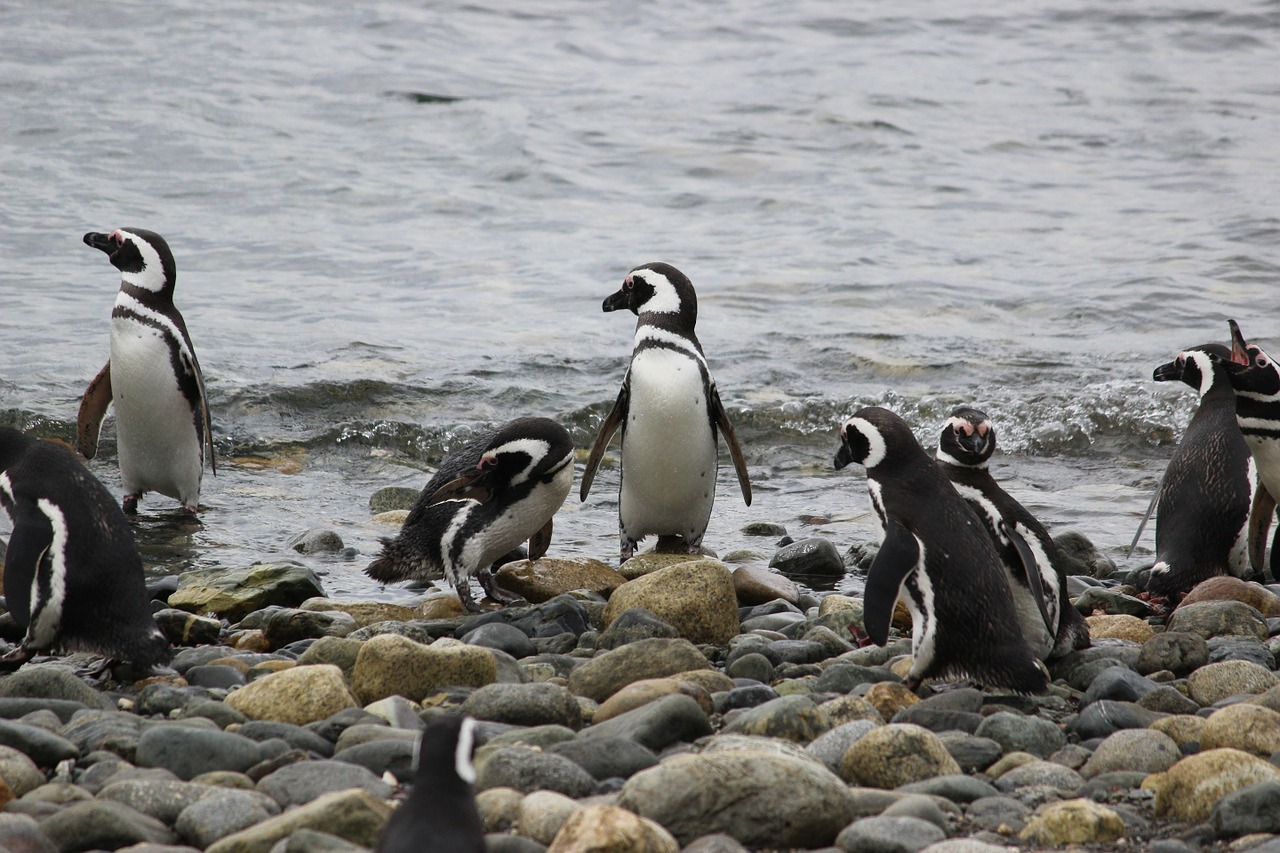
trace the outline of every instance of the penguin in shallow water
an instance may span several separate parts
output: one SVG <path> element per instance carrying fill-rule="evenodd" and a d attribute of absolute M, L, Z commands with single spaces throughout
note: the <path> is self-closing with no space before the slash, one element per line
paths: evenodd
<path fill-rule="evenodd" d="M 172 301 L 177 269 L 171 250 L 162 236 L 143 229 L 129 228 L 106 233 L 90 232 L 83 242 L 106 253 L 123 278 L 111 315 L 110 358 L 83 395 L 78 417 L 77 449 L 89 460 L 96 454 L 100 426 L 109 405 L 114 405 L 118 456 L 124 490 L 123 508 L 132 513 L 144 492 L 155 491 L 180 501 L 189 514 L 197 512 L 205 461 L 216 475 L 212 446 L 212 430 L 202 374 L 184 320 Z"/>
<path fill-rule="evenodd" d="M 497 587 L 489 571 L 492 563 L 525 541 L 529 541 L 529 559 L 536 560 L 545 554 L 552 538 L 553 516 L 565 500 L 573 479 L 573 442 L 567 430 L 555 421 L 538 416 L 516 419 L 476 439 L 447 458 L 424 488 L 395 539 L 384 539 L 382 553 L 364 571 L 380 582 L 446 579 L 456 590 L 464 606 L 472 612 L 479 609 L 469 590 L 469 578 L 476 575 L 486 593 L 495 600 L 508 603 L 515 597 Z"/>
<path fill-rule="evenodd" d="M 621 430 L 621 465 L 619 503 L 620 555 L 625 563 L 645 536 L 680 537 L 690 554 L 699 552 L 714 501 L 718 466 L 718 438 L 722 434 L 734 464 L 745 503 L 751 505 L 750 481 L 742 451 L 722 403 L 696 334 L 697 298 L 689 278 L 667 263 L 649 263 L 630 270 L 620 289 L 602 302 L 605 313 L 628 308 L 638 316 L 631 361 L 612 409 L 602 423 L 587 461 L 579 495 L 585 501 L 603 454 L 615 432 Z"/>
<path fill-rule="evenodd" d="M 914 691 L 924 679 L 966 675 L 981 682 L 1023 693 L 1041 693 L 1047 688 L 1047 673 L 1022 635 L 999 555 L 976 515 L 918 443 L 907 424 L 897 415 L 878 406 L 860 409 L 841 429 L 841 445 L 833 463 L 838 470 L 855 461 L 866 468 L 868 489 L 882 533 L 881 546 L 868 572 L 864 597 L 865 630 L 877 645 L 886 645 L 894 604 L 901 596 L 912 617 L 912 665 L 904 684 Z"/>
<path fill-rule="evenodd" d="M 1058 657 L 1089 645 L 1088 626 L 1068 597 L 1062 553 L 1042 524 L 1025 508 L 1001 488 L 989 471 L 989 461 L 996 447 L 996 432 L 986 413 L 966 406 L 953 410 L 939 438 L 935 460 L 962 497 L 970 504 L 989 534 L 1006 571 L 1020 625 L 1031 650 L 1041 660 Z"/>
<path fill-rule="evenodd" d="M 449 716 L 429 724 L 420 736 L 413 785 L 408 799 L 395 810 L 387 822 L 374 849 L 374 853 L 483 853 L 485 846 L 482 824 L 472 787 L 476 777 L 472 761 L 475 739 L 475 721 L 468 717 Z"/>
<path fill-rule="evenodd" d="M 1256 465 L 1236 420 L 1236 402 L 1227 367 L 1232 352 L 1225 345 L 1210 343 L 1183 350 L 1173 360 L 1154 369 L 1154 381 L 1181 381 L 1197 390 L 1200 402 L 1166 469 L 1156 496 L 1156 561 L 1147 579 L 1146 592 L 1168 598 L 1187 592 L 1202 581 L 1218 575 L 1249 576 L 1255 564 L 1261 568 L 1261 553 L 1270 520 L 1265 514 L 1266 527 L 1254 533 L 1262 537 L 1251 552 L 1249 519 L 1257 485 Z"/>
<path fill-rule="evenodd" d="M 15 669 L 39 651 L 85 651 L 147 667 L 169 660 L 169 644 L 155 624 L 146 591 L 142 564 L 127 521 L 107 489 L 63 446 L 35 439 L 9 428 L 0 428 L 0 504 L 14 524 L 4 559 L 4 588 L 8 610 L 26 631 L 20 645 L 0 658 L 0 668 Z"/>

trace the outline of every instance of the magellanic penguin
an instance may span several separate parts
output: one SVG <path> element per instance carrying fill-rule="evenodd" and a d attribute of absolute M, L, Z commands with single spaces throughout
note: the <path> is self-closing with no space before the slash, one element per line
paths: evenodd
<path fill-rule="evenodd" d="M 470 592 L 468 581 L 475 574 L 489 597 L 505 603 L 514 597 L 495 586 L 490 571 L 491 563 L 528 539 L 530 560 L 544 556 L 552 538 L 553 516 L 567 497 L 573 478 L 573 442 L 567 430 L 555 421 L 540 416 L 512 420 L 498 429 L 484 434 L 447 458 L 423 490 L 395 539 L 384 539 L 382 554 L 364 570 L 371 577 L 382 582 L 445 579 L 453 586 L 464 606 L 472 612 L 479 609 Z"/>
<path fill-rule="evenodd" d="M 585 501 L 606 447 L 616 431 L 621 430 L 621 463 L 619 505 L 620 554 L 625 563 L 644 536 L 680 537 L 690 554 L 699 552 L 714 502 L 718 464 L 718 438 L 722 433 L 734 464 L 745 503 L 751 504 L 751 488 L 745 460 L 696 336 L 697 298 L 689 278 L 667 263 L 649 263 L 630 270 L 620 289 L 602 302 L 605 313 L 627 308 L 638 316 L 631 360 L 613 408 L 602 422 L 586 464 L 579 498 Z"/>
<path fill-rule="evenodd" d="M 1234 319 L 1229 320 L 1232 347 L 1227 369 L 1236 397 L 1237 422 L 1253 457 L 1260 487 L 1255 497 L 1250 520 L 1250 546 L 1257 566 L 1263 564 L 1260 554 L 1265 542 L 1266 530 L 1275 511 L 1276 501 L 1280 496 L 1280 367 L 1260 347 L 1247 343 Z M 1280 561 L 1273 546 L 1270 564 L 1272 578 L 1276 578 Z"/>
<path fill-rule="evenodd" d="M 109 404 L 114 404 L 118 456 L 124 493 L 123 508 L 132 513 L 142 495 L 151 490 L 179 500 L 189 514 L 197 512 L 206 456 L 216 475 L 212 444 L 212 430 L 202 374 L 185 323 L 172 301 L 177 269 L 171 250 L 160 234 L 132 227 L 107 233 L 87 232 L 83 242 L 106 253 L 123 278 L 112 312 L 109 360 L 85 391 L 78 416 L 77 449 L 89 460 L 96 454 L 100 426 Z"/>
<path fill-rule="evenodd" d="M 415 776 L 409 797 L 393 811 L 381 833 L 373 853 L 481 853 L 485 850 L 484 833 L 472 786 L 476 778 L 472 758 L 475 742 L 475 722 L 469 717 L 452 715 L 430 723 L 421 734 L 417 752 Z"/>
<path fill-rule="evenodd" d="M 1023 633 L 1032 652 L 1041 660 L 1058 657 L 1089 645 L 1088 625 L 1069 599 L 1062 553 L 1043 525 L 1025 508 L 1001 488 L 989 471 L 989 461 L 996 447 L 996 431 L 986 413 L 968 406 L 954 409 L 942 431 L 936 453 L 937 464 L 982 521 L 1002 561 Z"/>
<path fill-rule="evenodd" d="M 82 465 L 71 451 L 51 442 L 37 440 L 10 428 L 0 428 L 0 503 L 14 524 L 4 561 L 4 588 L 8 609 L 26 632 L 19 646 L 0 658 L 0 668 L 15 669 L 39 651 L 88 651 L 145 668 L 169 660 L 169 644 L 155 624 L 146 591 L 142 564 L 127 520 L 105 487 Z"/>
<path fill-rule="evenodd" d="M 833 463 L 838 470 L 854 462 L 865 465 L 869 493 L 882 533 L 881 546 L 868 572 L 864 598 L 864 627 L 874 643 L 885 646 L 896 600 L 901 596 L 912 618 L 912 664 L 904 684 L 914 691 L 926 678 L 967 676 L 984 683 L 1023 693 L 1041 693 L 1047 688 L 1047 673 L 1022 636 L 1009 586 L 995 547 L 973 511 L 918 443 L 907 424 L 897 415 L 878 406 L 860 410 L 841 427 L 842 443 Z"/>
<path fill-rule="evenodd" d="M 1257 469 L 1236 420 L 1236 400 L 1227 365 L 1231 358 L 1230 348 L 1213 342 L 1179 352 L 1174 360 L 1154 369 L 1154 381 L 1181 381 L 1197 390 L 1200 403 L 1165 470 L 1156 498 L 1156 561 L 1147 580 L 1146 592 L 1167 598 L 1188 592 L 1202 580 L 1221 575 L 1248 577 L 1254 568 L 1260 569 L 1271 512 L 1263 513 L 1261 529 L 1253 534 L 1262 538 L 1251 544 L 1249 519 L 1257 485 Z"/>

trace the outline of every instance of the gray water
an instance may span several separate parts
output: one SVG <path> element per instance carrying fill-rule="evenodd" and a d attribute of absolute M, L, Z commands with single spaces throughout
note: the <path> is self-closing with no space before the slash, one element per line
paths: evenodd
<path fill-rule="evenodd" d="M 307 558 L 332 594 L 393 597 L 359 572 L 391 529 L 369 522 L 368 495 L 383 485 L 421 486 L 441 457 L 479 427 L 525 413 L 559 417 L 584 448 L 614 397 L 629 354 L 633 317 L 599 310 L 631 266 L 666 259 L 693 278 L 702 306 L 698 332 L 748 458 L 757 499 L 744 508 L 726 458 L 707 543 L 720 552 L 774 547 L 739 532 L 751 520 L 783 522 L 793 535 L 827 535 L 842 548 L 873 536 L 861 470 L 831 471 L 839 422 L 866 403 L 893 407 L 932 445 L 951 406 L 976 403 L 995 419 L 1003 452 L 992 464 L 998 478 L 1053 529 L 1078 528 L 1123 565 L 1149 559 L 1151 532 L 1130 562 L 1123 553 L 1194 404 L 1190 389 L 1152 383 L 1150 370 L 1185 346 L 1226 338 L 1226 318 L 1237 318 L 1248 336 L 1277 349 L 1280 170 L 1280 5 L 1191 3 L 717 2 L 359 2 L 0 3 L 0 422 L 69 439 L 80 394 L 107 357 L 107 321 L 119 275 L 80 235 L 130 225 L 163 233 L 178 259 L 177 299 L 206 372 L 220 469 L 206 478 L 199 526 L 184 523 L 168 498 L 146 498 L 137 525 L 152 573 L 291 556 L 287 540 L 314 525 L 335 528 L 357 555 Z M 616 557 L 616 467 L 605 469 L 586 505 L 572 496 L 557 518 L 552 554 Z M 111 421 L 92 469 L 119 494 Z"/>

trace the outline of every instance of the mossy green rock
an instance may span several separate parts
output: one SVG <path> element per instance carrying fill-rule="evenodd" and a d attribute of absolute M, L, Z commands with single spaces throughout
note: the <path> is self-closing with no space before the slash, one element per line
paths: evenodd
<path fill-rule="evenodd" d="M 180 575 L 178 589 L 170 595 L 168 603 L 172 607 L 196 613 L 215 613 L 234 622 L 254 611 L 273 605 L 296 607 L 308 599 L 324 594 L 319 578 L 309 567 L 289 561 L 256 564 L 240 569 L 211 568 L 194 570 Z"/>
<path fill-rule="evenodd" d="M 225 701 L 227 705 L 252 720 L 266 720 L 303 725 L 324 719 L 342 710 L 359 706 L 348 687 L 341 671 L 336 665 L 323 664 L 312 666 L 299 666 L 262 677 L 229 694 Z"/>
<path fill-rule="evenodd" d="M 1182 759 L 1167 771 L 1149 776 L 1143 781 L 1142 788 L 1155 791 L 1154 813 L 1158 817 L 1170 816 L 1186 822 L 1200 822 L 1208 819 L 1215 804 L 1225 795 L 1260 782 L 1280 781 L 1280 770 L 1265 760 L 1237 749 L 1221 748 L 1205 751 Z"/>
<path fill-rule="evenodd" d="M 1070 844 L 1084 844 L 1113 842 L 1125 837 L 1124 821 L 1116 811 L 1087 799 L 1075 799 L 1048 804 L 1030 820 L 1020 834 L 1019 839 L 1039 845 L 1058 847 Z"/>

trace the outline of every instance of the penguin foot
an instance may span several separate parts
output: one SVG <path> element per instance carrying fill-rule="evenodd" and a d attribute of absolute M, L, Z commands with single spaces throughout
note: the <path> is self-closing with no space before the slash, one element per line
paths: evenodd
<path fill-rule="evenodd" d="M 504 589 L 497 585 L 493 570 L 481 569 L 477 574 L 477 580 L 488 597 L 505 606 L 514 603 L 524 601 L 522 596 Z"/>
<path fill-rule="evenodd" d="M 184 504 L 183 509 L 188 515 L 195 516 L 197 515 L 199 509 L 198 504 Z"/>
<path fill-rule="evenodd" d="M 125 513 L 132 514 L 136 514 L 139 500 L 141 496 L 140 494 L 125 495 L 122 501 L 122 508 Z"/>
<path fill-rule="evenodd" d="M 2 656 L 0 656 L 0 672 L 11 672 L 15 671 L 32 658 L 33 654 L 26 646 L 20 644 Z"/>
<path fill-rule="evenodd" d="M 849 624 L 848 630 L 857 648 L 864 648 L 875 643 L 871 638 L 862 628 L 855 624 Z"/>

